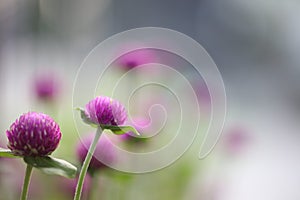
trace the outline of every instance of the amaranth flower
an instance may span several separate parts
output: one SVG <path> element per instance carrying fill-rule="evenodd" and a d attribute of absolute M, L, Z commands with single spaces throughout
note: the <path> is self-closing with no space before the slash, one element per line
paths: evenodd
<path fill-rule="evenodd" d="M 24 156 L 43 156 L 50 155 L 57 147 L 61 138 L 61 132 L 59 127 L 57 123 L 49 116 L 45 114 L 41 113 L 31 112 L 22 115 L 11 125 L 9 130 L 5 131 L 8 138 L 8 147 L 15 155 Z"/>

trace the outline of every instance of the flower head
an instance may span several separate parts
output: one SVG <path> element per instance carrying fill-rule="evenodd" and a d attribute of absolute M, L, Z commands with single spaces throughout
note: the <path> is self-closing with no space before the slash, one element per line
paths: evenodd
<path fill-rule="evenodd" d="M 243 151 L 248 144 L 250 143 L 251 139 L 251 138 L 248 132 L 249 131 L 244 128 L 239 126 L 234 126 L 236 127 L 232 127 L 225 135 L 224 140 L 225 145 L 225 150 L 230 153 L 232 154 L 236 154 Z"/>
<path fill-rule="evenodd" d="M 106 165 L 113 164 L 116 160 L 116 152 L 113 145 L 110 141 L 106 135 L 102 135 L 100 138 L 99 142 L 98 142 L 94 153 L 89 166 L 89 171 L 91 172 L 100 168 L 106 167 Z M 77 149 L 76 154 L 77 152 L 77 157 L 80 163 L 83 163 L 86 156 L 89 148 L 93 140 L 93 134 L 82 139 L 82 141 L 77 145 Z"/>
<path fill-rule="evenodd" d="M 156 58 L 151 50 L 147 49 L 141 49 L 133 51 L 121 56 L 117 61 L 118 66 L 119 66 L 125 70 L 130 70 L 141 65 L 155 62 Z"/>
<path fill-rule="evenodd" d="M 61 133 L 60 129 L 58 125 L 52 118 L 45 114 L 41 113 L 31 112 L 22 115 L 11 125 L 9 130 L 5 131 L 8 138 L 8 147 L 14 154 L 22 156 L 45 156 L 51 154 L 57 147 L 61 138 Z"/>
<path fill-rule="evenodd" d="M 49 74 L 45 75 L 40 75 L 35 79 L 34 84 L 34 91 L 38 99 L 43 100 L 53 100 L 58 95 L 59 91 L 59 85 L 57 82 L 57 80 L 54 75 Z"/>
<path fill-rule="evenodd" d="M 85 113 L 88 119 L 92 122 L 96 124 L 105 125 L 111 125 L 115 126 L 124 124 L 127 118 L 127 114 L 125 109 L 123 105 L 119 102 L 115 100 L 108 97 L 103 96 L 99 96 L 87 103 L 85 107 Z"/>

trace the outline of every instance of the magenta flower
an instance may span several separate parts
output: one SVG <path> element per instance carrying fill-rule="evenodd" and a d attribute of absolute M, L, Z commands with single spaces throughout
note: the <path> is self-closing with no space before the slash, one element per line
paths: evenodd
<path fill-rule="evenodd" d="M 130 70 L 134 68 L 144 64 L 153 63 L 157 60 L 154 54 L 151 50 L 147 49 L 139 49 L 141 50 L 137 50 L 133 51 L 121 56 L 117 61 L 118 66 L 119 66 L 125 70 Z"/>
<path fill-rule="evenodd" d="M 8 147 L 15 155 L 24 156 L 43 156 L 50 155 L 57 147 L 61 138 L 61 132 L 59 127 L 57 123 L 49 116 L 42 113 L 30 112 L 20 116 L 10 127 L 11 128 L 5 132 L 8 138 Z"/>
<path fill-rule="evenodd" d="M 85 107 L 85 114 L 89 121 L 96 124 L 103 125 L 111 125 L 116 126 L 124 124 L 127 118 L 127 114 L 125 109 L 123 105 L 119 102 L 111 98 L 103 96 L 98 96 L 89 102 Z"/>
<path fill-rule="evenodd" d="M 57 79 L 54 75 L 48 74 L 43 74 L 45 75 L 40 75 L 35 79 L 34 84 L 34 90 L 37 97 L 41 100 L 52 100 L 56 98 L 59 92 L 59 84 L 57 83 Z"/>
<path fill-rule="evenodd" d="M 246 130 L 242 127 L 236 126 L 237 127 L 233 127 L 225 134 L 224 138 L 225 148 L 230 154 L 236 154 L 243 151 L 245 148 L 250 142 L 251 138 L 249 135 L 248 131 Z"/>
<path fill-rule="evenodd" d="M 131 127 L 126 126 L 122 126 L 126 120 L 127 116 L 126 110 L 123 105 L 119 102 L 111 98 L 102 96 L 98 96 L 90 101 L 86 104 L 85 109 L 77 108 L 80 112 L 82 120 L 86 123 L 92 125 L 97 126 L 97 130 L 94 137 L 83 141 L 82 147 L 79 146 L 77 152 L 80 162 L 82 162 L 82 167 L 80 172 L 75 194 L 74 200 L 80 200 L 84 178 L 88 171 L 92 176 L 96 168 L 97 169 L 103 167 L 105 163 L 108 165 L 114 161 L 114 149 L 109 141 L 108 142 L 104 136 L 101 137 L 102 131 L 106 129 L 110 130 L 115 134 L 123 134 L 130 130 L 135 132 L 138 136 L 138 133 Z M 100 139 L 100 142 L 97 141 Z"/>
<path fill-rule="evenodd" d="M 92 172 L 98 169 L 103 168 L 107 165 L 113 164 L 116 160 L 117 155 L 113 145 L 107 137 L 108 136 L 102 135 L 100 138 L 99 142 L 98 142 L 94 153 L 89 166 L 89 172 Z M 83 138 L 81 142 L 77 145 L 77 149 L 76 154 L 77 152 L 77 157 L 80 163 L 83 163 L 86 156 L 89 148 L 93 140 L 93 135 L 89 135 L 88 137 Z"/>

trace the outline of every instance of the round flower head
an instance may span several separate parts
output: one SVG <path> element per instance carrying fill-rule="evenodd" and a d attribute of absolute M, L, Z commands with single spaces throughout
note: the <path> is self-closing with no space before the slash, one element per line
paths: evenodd
<path fill-rule="evenodd" d="M 138 50 L 133 51 L 121 56 L 117 61 L 118 66 L 119 66 L 125 70 L 130 70 L 141 65 L 155 62 L 156 59 L 152 51 L 148 49 L 140 49 Z"/>
<path fill-rule="evenodd" d="M 41 75 L 36 78 L 34 82 L 34 90 L 36 95 L 38 99 L 43 100 L 53 100 L 58 95 L 59 91 L 59 86 L 55 77 L 52 75 L 46 74 L 48 75 Z"/>
<path fill-rule="evenodd" d="M 14 154 L 22 156 L 45 156 L 51 154 L 57 147 L 61 138 L 61 133 L 60 129 L 58 125 L 52 118 L 45 114 L 33 112 L 29 112 L 20 116 L 10 127 L 11 128 L 5 132 L 8 138 L 8 147 Z"/>
<path fill-rule="evenodd" d="M 249 144 L 249 142 L 251 139 L 247 131 L 243 127 L 235 126 L 237 127 L 232 127 L 225 135 L 225 147 L 228 152 L 232 154 L 240 152 Z"/>
<path fill-rule="evenodd" d="M 123 105 L 119 102 L 108 97 L 100 96 L 99 96 L 89 102 L 85 107 L 85 113 L 88 119 L 92 122 L 96 124 L 105 125 L 115 125 L 113 126 L 122 125 L 126 121 L 127 115 L 126 111 Z"/>
<path fill-rule="evenodd" d="M 113 145 L 110 141 L 107 136 L 103 135 L 100 138 L 99 142 L 98 142 L 94 153 L 89 166 L 89 171 L 92 172 L 98 169 L 105 167 L 108 165 L 113 164 L 116 160 L 116 152 Z M 78 159 L 80 163 L 83 163 L 93 139 L 93 135 L 89 135 L 88 137 L 83 138 L 81 142 L 77 145 L 77 151 L 76 151 Z"/>

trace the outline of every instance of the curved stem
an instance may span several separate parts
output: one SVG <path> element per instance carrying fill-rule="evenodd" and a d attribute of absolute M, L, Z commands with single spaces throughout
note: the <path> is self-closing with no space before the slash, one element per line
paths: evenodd
<path fill-rule="evenodd" d="M 96 148 L 96 146 L 100 137 L 102 133 L 102 131 L 101 127 L 98 127 L 95 136 L 91 145 L 89 148 L 88 152 L 83 163 L 79 176 L 78 182 L 76 188 L 74 199 L 75 200 L 80 200 L 81 195 L 83 186 L 83 184 L 88 168 L 93 155 Z"/>
<path fill-rule="evenodd" d="M 31 165 L 27 164 L 25 175 L 23 186 L 21 197 L 21 200 L 25 200 L 27 199 L 27 195 L 30 181 L 32 170 L 33 167 Z"/>
<path fill-rule="evenodd" d="M 87 196 L 87 199 L 89 200 L 93 200 L 94 198 L 93 199 L 94 195 L 94 191 L 95 193 L 97 186 L 98 188 L 98 177 L 97 175 L 93 175 L 92 177 L 91 175 L 91 185 L 90 183 L 88 192 Z"/>

